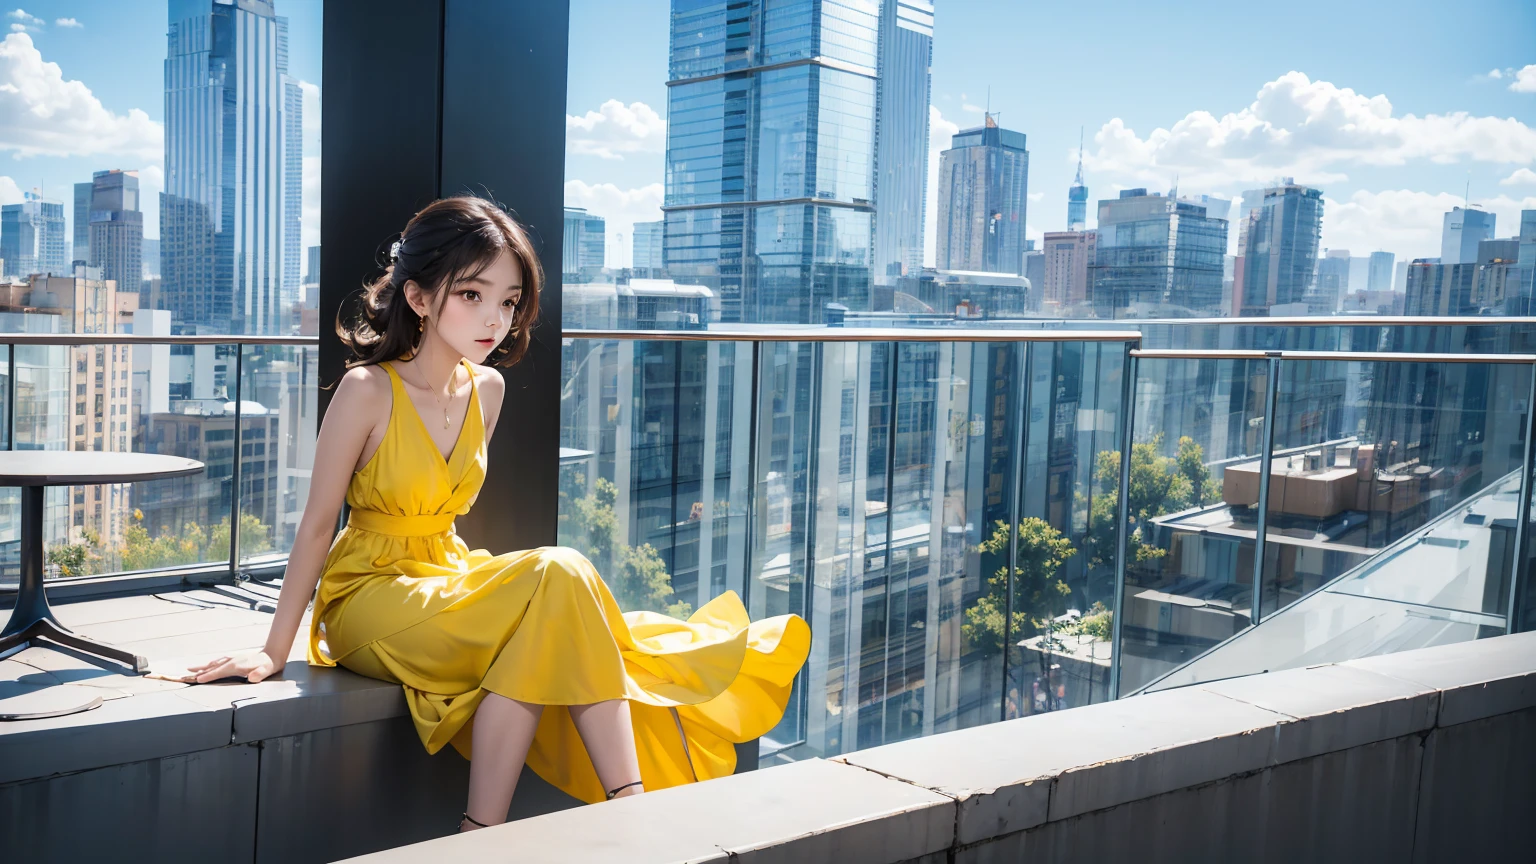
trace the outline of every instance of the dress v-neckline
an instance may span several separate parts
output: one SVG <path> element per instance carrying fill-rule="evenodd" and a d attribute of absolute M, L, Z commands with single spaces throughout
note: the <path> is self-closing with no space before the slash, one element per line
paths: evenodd
<path fill-rule="evenodd" d="M 469 411 L 478 407 L 478 389 L 474 379 L 474 370 L 461 361 L 460 365 L 465 367 L 469 374 L 471 386 L 471 393 L 460 428 L 449 453 L 445 456 L 439 449 L 419 411 L 410 399 L 409 394 L 405 392 L 403 379 L 391 362 L 391 369 L 400 383 L 400 395 L 405 398 L 409 412 L 414 416 L 418 430 L 424 438 L 428 449 L 438 457 L 439 464 L 446 469 L 450 467 L 454 456 L 458 454 L 471 418 Z"/>

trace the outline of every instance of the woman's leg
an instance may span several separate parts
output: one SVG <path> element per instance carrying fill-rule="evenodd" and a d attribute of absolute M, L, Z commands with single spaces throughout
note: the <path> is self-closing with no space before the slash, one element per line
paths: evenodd
<path fill-rule="evenodd" d="M 568 708 L 605 792 L 641 780 L 630 709 L 628 700 L 621 698 L 583 705 L 572 705 Z M 634 785 L 622 790 L 614 797 L 625 797 L 643 792 L 643 785 Z"/>
<path fill-rule="evenodd" d="M 521 771 L 537 729 L 543 706 L 514 700 L 488 691 L 477 709 L 473 723 L 472 748 L 467 815 L 487 825 L 499 824 L 505 821 Z M 478 826 L 462 820 L 460 830 L 475 830 Z"/>

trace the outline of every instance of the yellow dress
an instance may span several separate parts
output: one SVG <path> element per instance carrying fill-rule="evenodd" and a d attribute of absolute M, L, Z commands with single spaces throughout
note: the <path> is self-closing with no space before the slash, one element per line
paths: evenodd
<path fill-rule="evenodd" d="M 469 759 L 473 714 L 487 692 L 545 706 L 527 762 L 544 779 L 581 801 L 598 802 L 606 796 L 565 706 L 619 698 L 629 699 L 642 778 L 649 790 L 728 775 L 736 768 L 733 744 L 752 740 L 776 726 L 786 708 L 793 679 L 808 655 L 811 632 L 802 617 L 788 614 L 752 623 L 734 591 L 715 598 L 683 621 L 649 611 L 622 612 L 592 564 L 575 549 L 548 547 L 496 555 L 468 548 L 453 531 L 454 516 L 468 512 L 485 479 L 485 428 L 476 385 L 455 449 L 446 461 L 431 439 L 392 365 L 385 362 L 394 396 L 390 419 L 378 451 L 348 485 L 349 520 L 328 553 L 314 603 L 308 655 L 311 665 L 341 665 L 361 674 L 402 684 L 415 726 L 428 752 L 435 753 L 448 743 Z"/>

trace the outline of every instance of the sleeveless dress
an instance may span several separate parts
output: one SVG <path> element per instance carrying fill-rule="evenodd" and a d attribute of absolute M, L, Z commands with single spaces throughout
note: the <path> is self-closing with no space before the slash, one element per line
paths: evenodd
<path fill-rule="evenodd" d="M 348 484 L 350 516 L 325 559 L 312 613 L 308 661 L 402 684 L 417 732 L 429 754 L 449 744 L 470 759 L 473 714 L 487 692 L 546 706 L 526 762 L 540 777 L 581 801 L 603 802 L 605 794 L 566 707 L 622 697 L 629 700 L 642 778 L 648 791 L 728 775 L 737 763 L 733 745 L 760 737 L 779 722 L 810 646 L 810 628 L 800 616 L 786 615 L 751 623 L 737 594 L 726 591 L 682 621 L 650 611 L 623 612 L 591 563 L 575 549 L 547 547 L 497 555 L 469 548 L 454 532 L 454 517 L 468 512 L 486 477 L 485 423 L 476 383 L 457 443 L 448 459 L 442 457 L 391 364 L 386 362 L 393 398 L 390 420 L 378 450 Z"/>

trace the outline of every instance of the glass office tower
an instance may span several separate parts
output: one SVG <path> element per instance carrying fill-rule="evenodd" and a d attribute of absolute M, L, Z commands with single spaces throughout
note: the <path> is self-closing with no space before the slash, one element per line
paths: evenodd
<path fill-rule="evenodd" d="M 721 320 L 728 322 L 818 323 L 830 302 L 857 310 L 869 308 L 873 219 L 873 153 L 879 8 L 875 3 L 837 0 L 796 0 L 774 3 L 721 0 L 673 0 L 672 13 L 665 190 L 665 268 L 679 284 L 705 285 L 719 298 Z"/>
<path fill-rule="evenodd" d="M 1233 306 L 1246 316 L 1271 314 L 1271 307 L 1303 303 L 1307 290 L 1311 286 L 1318 256 L 1323 210 L 1321 190 L 1287 182 L 1264 191 L 1261 203 L 1248 213 L 1241 253 L 1242 258 L 1241 303 Z M 1251 193 L 1245 193 L 1243 207 L 1248 210 Z M 1284 311 L 1306 314 L 1299 307 Z"/>
<path fill-rule="evenodd" d="M 1025 275 L 1028 156 L 1025 134 L 1001 128 L 990 114 L 986 116 L 983 126 L 964 130 L 952 137 L 951 149 L 941 152 L 939 168 L 936 261 L 939 269 L 979 271 Z"/>
<path fill-rule="evenodd" d="M 165 188 L 161 200 L 162 308 L 172 310 L 177 324 L 219 333 L 266 334 L 282 332 L 285 226 L 296 224 L 285 218 L 285 195 L 298 190 L 285 185 L 293 134 L 287 122 L 286 51 L 279 51 L 287 21 L 276 16 L 272 0 L 170 0 L 165 77 Z"/>
<path fill-rule="evenodd" d="M 875 204 L 873 273 L 876 286 L 893 286 L 898 276 L 917 273 L 923 264 L 931 74 L 933 5 L 925 0 L 886 0 L 881 8 L 874 145 L 874 199 Z M 877 307 L 889 308 L 882 300 Z"/>
<path fill-rule="evenodd" d="M 1119 198 L 1099 201 L 1096 255 L 1091 268 L 1092 300 L 1099 318 L 1220 314 L 1228 222 L 1208 215 L 1206 206 L 1137 189 L 1122 190 Z"/>

